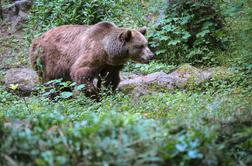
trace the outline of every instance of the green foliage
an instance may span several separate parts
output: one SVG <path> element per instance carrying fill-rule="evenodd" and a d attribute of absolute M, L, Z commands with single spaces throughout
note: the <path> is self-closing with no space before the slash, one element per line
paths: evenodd
<path fill-rule="evenodd" d="M 0 68 L 3 69 L 8 68 L 19 67 L 25 65 L 27 65 L 28 53 L 28 48 L 25 44 L 22 38 L 14 36 L 5 36 L 1 34 L 0 37 L 0 50 L 1 60 L 0 62 L 1 66 Z M 4 23 L 0 23 L 0 26 L 5 26 Z"/>
<path fill-rule="evenodd" d="M 75 82 L 67 81 L 65 82 L 61 80 L 63 79 L 55 79 L 57 80 L 52 80 L 48 82 L 43 85 L 38 86 L 36 91 L 34 91 L 34 94 L 36 94 L 52 100 L 55 101 L 61 100 L 68 99 L 72 98 L 74 94 L 74 91 L 80 91 L 84 90 L 85 86 L 84 84 L 77 85 Z"/>
<path fill-rule="evenodd" d="M 214 64 L 218 64 L 215 54 L 214 50 L 219 50 L 224 49 L 224 43 L 226 40 L 225 33 L 223 29 L 224 25 L 224 20 L 221 15 L 218 4 L 214 1 L 210 0 L 206 1 L 199 0 L 195 1 L 181 0 L 183 1 L 175 1 L 170 3 L 166 9 L 165 16 L 161 18 L 159 22 L 154 26 L 155 30 L 150 36 L 150 43 L 151 47 L 155 49 L 157 56 L 165 62 L 175 64 L 185 63 L 200 64 L 205 64 L 209 65 Z"/>
<path fill-rule="evenodd" d="M 55 110 L 48 114 L 44 112 L 43 114 L 36 116 L 31 120 L 25 122 L 33 127 L 28 129 L 25 124 L 14 128 L 7 128 L 3 137 L 5 140 L 1 147 L 1 152 L 15 160 L 23 160 L 17 165 L 27 165 L 24 163 L 28 163 L 32 165 L 76 165 L 80 164 L 89 165 L 129 165 L 134 162 L 141 165 L 147 163 L 160 163 L 161 159 L 157 155 L 157 147 L 156 140 L 161 134 L 156 131 L 160 130 L 156 123 L 151 120 L 144 120 L 139 117 L 126 114 L 125 115 L 114 113 L 97 115 L 93 113 L 83 114 L 79 119 L 83 120 L 72 121 L 62 110 Z M 9 122 L 16 125 L 23 122 Z M 14 149 L 9 151 L 10 144 Z M 127 116 L 127 121 L 125 121 L 124 116 Z M 149 137 L 150 133 L 153 136 Z"/>
<path fill-rule="evenodd" d="M 118 14 L 111 17 L 106 18 L 106 20 L 114 22 L 116 25 L 124 27 L 135 28 L 137 28 L 148 25 L 148 21 L 146 21 L 146 17 L 145 17 L 147 14 L 148 13 L 147 6 L 145 6 L 142 0 L 133 0 L 135 1 L 129 0 L 119 0 L 121 1 L 116 1 L 118 7 L 113 9 L 113 13 L 118 13 Z"/>
<path fill-rule="evenodd" d="M 0 103 L 2 104 L 6 104 L 7 105 L 11 103 L 16 100 L 17 100 L 17 97 L 6 91 L 1 87 L 0 90 L 1 93 L 0 98 Z"/>
<path fill-rule="evenodd" d="M 229 70 L 232 73 L 230 74 L 221 73 L 221 70 L 219 74 L 217 73 L 215 77 L 214 77 L 209 81 L 202 84 L 201 86 L 195 88 L 201 91 L 211 90 L 214 93 L 225 93 L 230 92 L 228 93 L 242 94 L 246 94 L 250 96 L 252 95 L 252 70 L 251 65 L 245 65 L 242 67 L 230 67 Z M 222 77 L 225 75 L 227 75 L 226 77 Z"/>
<path fill-rule="evenodd" d="M 224 61 L 229 64 L 237 66 L 251 65 L 252 63 L 252 37 L 251 39 L 252 31 L 252 2 L 248 0 L 235 0 L 230 4 L 226 4 L 224 5 L 225 13 L 227 18 L 228 26 L 229 27 L 227 30 L 231 37 L 231 44 L 230 48 L 229 55 Z"/>
<path fill-rule="evenodd" d="M 135 64 L 131 62 L 130 61 L 124 69 L 125 72 L 132 72 L 142 74 L 149 74 L 155 72 L 163 71 L 167 73 L 171 72 L 171 71 L 176 68 L 175 67 L 174 65 L 170 65 L 162 63 L 158 61 L 151 61 L 148 65 L 144 64 L 138 64 L 140 63 Z"/>
<path fill-rule="evenodd" d="M 28 27 L 41 32 L 49 29 L 56 26 L 68 24 L 82 24 L 82 25 L 86 24 L 90 25 L 101 21 L 106 20 L 114 21 L 120 25 L 127 24 L 127 25 L 132 24 L 128 22 L 134 17 L 135 21 L 139 23 L 143 23 L 143 17 L 136 16 L 142 14 L 139 10 L 136 10 L 141 8 L 141 4 L 139 0 L 136 1 L 124 0 L 117 1 L 113 0 L 84 0 L 86 1 L 80 0 L 71 0 L 67 1 L 57 0 L 53 1 L 47 0 L 36 0 L 33 7 L 32 11 L 32 15 L 30 19 Z M 123 14 L 132 9 L 128 6 L 133 6 L 135 7 L 132 15 L 128 15 L 127 17 L 123 17 Z M 140 18 L 141 20 L 136 21 Z"/>
<path fill-rule="evenodd" d="M 29 23 L 33 26 L 37 26 L 34 28 L 43 31 L 47 30 L 50 28 L 61 25 L 66 24 L 93 24 L 102 20 L 106 17 L 113 14 L 111 9 L 115 7 L 115 3 L 113 0 L 107 1 L 94 1 L 90 0 L 86 1 L 77 0 L 77 1 L 72 0 L 68 1 L 56 0 L 57 1 L 43 0 L 36 0 L 34 4 L 32 11 L 32 16 Z"/>
<path fill-rule="evenodd" d="M 34 96 L 27 99 L 25 104 L 21 98 L 12 95 L 2 90 L 0 94 L 0 99 L 8 98 L 8 102 L 0 102 L 1 111 L 0 116 L 0 164 L 33 165 L 76 165 L 80 164 L 89 165 L 206 165 L 235 165 L 249 164 L 252 156 L 251 141 L 251 116 L 250 109 L 252 100 L 246 100 L 228 95 L 196 94 L 180 92 L 170 93 L 161 93 L 139 98 L 138 104 L 133 103 L 131 98 L 122 94 L 106 97 L 100 103 L 96 103 L 81 95 L 69 100 L 61 100 L 52 103 L 44 97 Z"/>

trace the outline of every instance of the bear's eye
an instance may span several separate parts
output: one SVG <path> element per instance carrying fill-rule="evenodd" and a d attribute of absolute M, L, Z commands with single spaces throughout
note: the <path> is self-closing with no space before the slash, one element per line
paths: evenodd
<path fill-rule="evenodd" d="M 138 49 L 140 49 L 144 48 L 144 45 L 135 45 L 134 47 Z"/>

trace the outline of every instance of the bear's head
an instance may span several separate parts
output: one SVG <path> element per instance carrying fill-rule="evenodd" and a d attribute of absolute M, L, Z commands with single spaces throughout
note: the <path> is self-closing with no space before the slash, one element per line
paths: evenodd
<path fill-rule="evenodd" d="M 128 58 L 133 60 L 137 62 L 146 64 L 147 63 L 154 58 L 154 54 L 151 51 L 148 46 L 148 42 L 146 38 L 144 36 L 146 33 L 146 28 L 141 28 L 137 30 L 125 29 L 121 32 L 119 36 L 119 40 L 123 43 L 123 51 L 124 49 L 126 53 Z"/>

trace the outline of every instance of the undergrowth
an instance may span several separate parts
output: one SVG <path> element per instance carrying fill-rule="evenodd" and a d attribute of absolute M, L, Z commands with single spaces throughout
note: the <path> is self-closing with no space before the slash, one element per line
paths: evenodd
<path fill-rule="evenodd" d="M 239 165 L 251 163 L 252 156 L 251 141 L 251 108 L 252 101 L 241 95 L 232 96 L 228 94 L 194 93 L 187 92 L 159 93 L 140 97 L 136 103 L 130 96 L 119 93 L 117 95 L 104 97 L 102 101 L 97 103 L 81 95 L 68 100 L 64 99 L 54 102 L 42 96 L 35 96 L 27 98 L 21 98 L 1 90 L 0 101 L 1 111 L 0 115 L 1 123 L 0 131 L 1 135 L 0 154 L 2 164 L 13 163 L 20 165 L 168 165 L 231 165 L 235 163 Z"/>

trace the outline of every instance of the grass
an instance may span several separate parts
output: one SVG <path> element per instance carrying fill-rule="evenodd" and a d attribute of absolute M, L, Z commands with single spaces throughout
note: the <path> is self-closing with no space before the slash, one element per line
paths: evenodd
<path fill-rule="evenodd" d="M 226 94 L 196 93 L 176 91 L 172 93 L 158 93 L 154 95 L 141 96 L 136 104 L 130 96 L 120 93 L 113 96 L 104 97 L 103 101 L 99 103 L 94 102 L 82 95 L 77 96 L 73 99 L 65 100 L 61 100 L 57 102 L 53 102 L 41 96 L 34 96 L 27 98 L 21 98 L 13 95 L 1 89 L 0 102 L 1 109 L 0 116 L 2 126 L 0 131 L 2 140 L 5 140 L 0 147 L 1 156 L 7 163 L 12 161 L 18 163 L 18 165 L 74 165 L 82 163 L 96 165 L 166 165 L 167 163 L 178 164 L 183 164 L 211 162 L 224 163 L 228 160 L 218 158 L 218 152 L 228 152 L 226 156 L 238 155 L 233 159 L 229 158 L 233 163 L 242 162 L 248 162 L 235 152 L 238 147 L 231 148 L 234 152 L 227 151 L 227 144 L 234 139 L 245 139 L 245 141 L 236 143 L 243 155 L 251 158 L 251 138 L 247 136 L 252 134 L 251 128 L 247 125 L 250 125 L 252 100 L 243 96 Z M 222 130 L 224 125 L 232 134 L 229 139 L 220 140 L 224 137 L 229 134 Z M 210 149 L 218 146 L 224 149 Z M 181 158 L 180 163 L 176 158 Z M 217 157 L 216 159 L 211 159 L 211 157 Z M 209 156 L 209 151 L 213 153 Z"/>
<path fill-rule="evenodd" d="M 21 36 L 17 35 L 13 35 L 1 34 L 0 39 L 0 59 L 1 69 L 6 69 L 10 68 L 19 67 L 23 66 L 28 65 L 28 47 L 26 43 L 24 42 L 24 38 Z"/>

